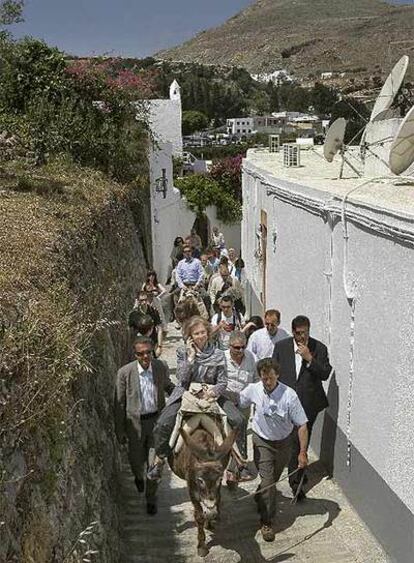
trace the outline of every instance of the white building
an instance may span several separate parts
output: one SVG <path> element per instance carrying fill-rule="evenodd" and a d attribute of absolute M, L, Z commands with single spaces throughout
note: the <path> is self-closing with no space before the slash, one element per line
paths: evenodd
<path fill-rule="evenodd" d="M 227 134 L 235 136 L 250 136 L 255 133 L 255 122 L 253 117 L 238 117 L 236 118 L 231 118 L 227 119 L 226 123 L 227 129 Z"/>
<path fill-rule="evenodd" d="M 293 78 L 291 77 L 286 69 L 281 69 L 275 71 L 271 73 L 267 73 L 251 74 L 252 78 L 257 81 L 266 83 L 271 82 L 278 86 L 284 83 L 293 83 Z"/>
<path fill-rule="evenodd" d="M 150 164 L 151 222 L 152 228 L 152 247 L 153 265 L 158 274 L 161 283 L 165 283 L 170 262 L 170 255 L 174 239 L 178 236 L 187 236 L 194 224 L 196 217 L 194 213 L 188 209 L 185 199 L 181 197 L 180 191 L 174 186 L 173 177 L 173 157 L 183 157 L 181 123 L 181 97 L 179 84 L 175 80 L 170 86 L 170 99 L 160 100 L 149 100 L 149 125 L 155 141 L 150 150 L 149 160 Z M 224 225 L 216 218 L 216 209 L 212 206 L 206 210 L 210 228 L 216 224 L 224 235 L 228 246 L 232 246 L 240 251 L 240 224 L 234 225 Z"/>
<path fill-rule="evenodd" d="M 360 179 L 348 168 L 344 179 L 338 180 L 340 161 L 329 164 L 318 153 L 306 151 L 301 156 L 301 168 L 285 168 L 278 153 L 249 150 L 243 166 L 243 200 L 242 253 L 246 266 L 249 313 L 262 313 L 265 308 L 279 308 L 282 313 L 282 325 L 289 330 L 292 317 L 303 313 L 311 319 L 311 334 L 327 344 L 335 375 L 325 384 L 330 406 L 320 418 L 312 443 L 355 507 L 390 555 L 393 562 L 406 563 L 414 561 L 413 525 L 414 519 L 414 486 L 412 466 L 414 415 L 414 291 L 414 185 L 392 180 L 376 181 L 374 176 L 384 176 L 377 158 L 365 159 L 366 175 Z M 398 124 L 381 122 L 377 131 L 372 123 L 368 137 L 372 140 L 386 137 Z M 387 159 L 386 148 L 381 146 L 382 158 Z"/>
<path fill-rule="evenodd" d="M 239 137 L 250 137 L 255 134 L 259 133 L 272 134 L 292 134 L 301 129 L 309 129 L 322 130 L 322 121 L 318 116 L 306 114 L 298 112 L 288 112 L 276 112 L 266 116 L 240 117 L 227 119 L 226 125 L 228 135 Z"/>

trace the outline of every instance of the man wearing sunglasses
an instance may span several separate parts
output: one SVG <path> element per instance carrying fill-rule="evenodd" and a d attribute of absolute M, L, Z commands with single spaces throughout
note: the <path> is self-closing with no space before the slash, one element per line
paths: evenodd
<path fill-rule="evenodd" d="M 224 352 L 226 360 L 228 378 L 228 382 L 226 390 L 223 394 L 225 397 L 237 404 L 239 399 L 239 395 L 249 384 L 259 381 L 256 366 L 256 359 L 253 353 L 246 350 L 247 340 L 245 334 L 239 330 L 231 333 L 229 340 L 229 349 Z M 237 439 L 237 444 L 241 454 L 245 459 L 247 456 L 247 425 L 250 414 L 250 408 L 240 409 L 245 419 L 245 424 L 239 429 L 239 433 Z M 239 475 L 236 475 L 237 480 L 245 481 L 253 478 L 245 466 L 239 469 Z M 228 474 L 227 477 L 231 482 L 234 476 Z M 231 466 L 230 469 L 235 469 Z"/>
<path fill-rule="evenodd" d="M 170 381 L 168 368 L 165 363 L 153 357 L 153 343 L 150 337 L 140 336 L 135 341 L 134 346 L 135 360 L 124 366 L 119 370 L 116 378 L 115 401 L 115 429 L 118 441 L 122 444 L 127 444 L 129 460 L 138 492 L 145 492 L 147 505 L 147 513 L 154 516 L 157 512 L 156 494 L 157 490 L 157 481 L 144 481 L 145 465 L 151 466 L 154 444 L 153 437 L 153 430 L 159 414 L 165 405 L 165 394 L 170 394 L 174 388 L 174 384 Z"/>

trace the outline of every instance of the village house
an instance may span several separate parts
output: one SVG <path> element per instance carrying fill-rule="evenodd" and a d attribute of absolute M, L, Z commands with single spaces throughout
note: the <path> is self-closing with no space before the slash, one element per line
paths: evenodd
<path fill-rule="evenodd" d="M 385 137 L 393 137 L 402 120 L 391 119 L 370 124 L 366 131 L 366 141 L 373 148 L 362 156 L 358 146 L 353 152 L 353 161 L 362 173 L 360 178 L 346 164 L 344 178 L 338 180 L 341 160 L 338 156 L 330 165 L 317 150 L 300 152 L 300 167 L 286 167 L 283 161 L 283 153 L 270 153 L 254 149 L 249 150 L 243 165 L 243 201 L 242 252 L 246 267 L 248 314 L 262 314 L 265 309 L 276 308 L 282 311 L 282 326 L 289 329 L 291 319 L 300 313 L 311 318 L 313 335 L 327 344 L 335 373 L 326 384 L 330 407 L 320 421 L 312 441 L 312 446 L 346 493 L 352 504 L 395 561 L 408 562 L 414 560 L 414 546 L 412 540 L 414 505 L 414 486 L 410 469 L 413 445 L 414 403 L 412 369 L 414 358 L 413 322 L 414 308 L 412 281 L 414 274 L 414 182 L 402 181 L 390 173 L 386 166 L 390 144 L 378 143 Z"/>

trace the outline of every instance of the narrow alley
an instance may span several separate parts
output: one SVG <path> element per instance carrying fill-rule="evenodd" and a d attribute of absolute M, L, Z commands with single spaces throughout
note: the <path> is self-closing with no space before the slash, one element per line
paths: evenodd
<path fill-rule="evenodd" d="M 264 542 L 259 532 L 259 523 L 254 499 L 239 500 L 243 496 L 257 488 L 257 480 L 242 485 L 234 493 L 223 487 L 222 521 L 214 534 L 207 532 L 210 551 L 204 561 L 208 563 L 249 563 L 289 561 L 295 563 L 386 563 L 387 559 L 382 550 L 348 502 L 335 481 L 325 478 L 319 463 L 311 464 L 309 473 L 311 489 L 305 502 L 294 506 L 290 504 L 291 496 L 287 480 L 278 485 L 278 517 L 276 525 L 277 536 L 273 543 Z M 144 496 L 137 493 L 129 466 L 125 458 L 121 480 L 121 563 L 181 563 L 203 560 L 197 556 L 196 543 L 196 529 L 185 483 L 166 469 L 159 491 L 158 513 L 155 517 L 146 515 Z M 178 333 L 171 324 L 163 358 L 168 362 L 174 379 L 175 373 L 175 351 L 181 340 Z"/>

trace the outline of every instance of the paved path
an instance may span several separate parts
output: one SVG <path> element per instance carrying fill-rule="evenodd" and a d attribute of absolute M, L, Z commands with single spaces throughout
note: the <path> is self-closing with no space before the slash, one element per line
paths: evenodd
<path fill-rule="evenodd" d="M 218 531 L 213 535 L 208 532 L 210 552 L 205 559 L 205 563 L 257 563 L 266 561 L 275 563 L 287 561 L 294 563 L 386 563 L 387 559 L 380 547 L 353 510 L 334 481 L 326 478 L 317 462 L 310 465 L 310 481 L 313 485 L 305 502 L 295 506 L 290 505 L 291 495 L 286 481 L 278 485 L 278 503 L 277 534 L 274 543 L 264 543 L 258 530 L 258 519 L 254 501 L 250 499 L 240 501 L 236 500 L 257 487 L 257 480 L 242 486 L 234 493 L 223 487 L 222 519 Z M 125 461 L 121 478 L 122 497 L 121 502 L 122 513 L 121 517 L 122 551 L 120 563 L 180 563 L 204 561 L 196 555 L 196 531 L 185 483 L 166 470 L 159 491 L 158 516 L 151 517 L 146 514 L 144 495 L 138 495 L 128 466 Z M 177 333 L 170 324 L 170 335 L 164 357 L 175 372 L 175 350 L 180 341 Z"/>

